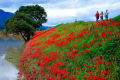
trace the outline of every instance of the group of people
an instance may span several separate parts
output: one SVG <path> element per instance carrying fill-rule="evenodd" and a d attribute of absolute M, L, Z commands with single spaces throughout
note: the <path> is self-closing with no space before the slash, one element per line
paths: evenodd
<path fill-rule="evenodd" d="M 100 20 L 103 20 L 103 14 L 105 16 L 105 20 L 108 20 L 108 16 L 109 14 L 107 9 L 105 13 L 102 12 L 104 11 L 101 11 L 100 15 L 98 11 L 97 10 L 95 17 L 96 15 L 96 21 L 98 21 L 100 17 Z"/>

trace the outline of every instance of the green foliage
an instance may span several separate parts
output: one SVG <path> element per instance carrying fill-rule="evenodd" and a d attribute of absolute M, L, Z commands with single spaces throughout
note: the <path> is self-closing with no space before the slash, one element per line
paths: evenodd
<path fill-rule="evenodd" d="M 119 15 L 115 17 L 110 19 L 110 20 L 114 20 L 120 22 L 120 15 Z"/>
<path fill-rule="evenodd" d="M 42 7 L 38 5 L 35 5 L 31 6 L 22 6 L 19 8 L 20 9 L 16 11 L 14 16 L 8 19 L 5 23 L 6 26 L 5 31 L 13 33 L 21 34 L 21 35 L 25 41 L 31 40 L 30 39 L 33 35 L 35 31 L 35 29 L 39 28 L 39 26 L 40 26 L 47 21 L 46 16 L 47 18 L 47 15 L 43 7 Z"/>
<path fill-rule="evenodd" d="M 32 26 L 37 26 L 37 24 L 33 19 L 32 21 L 32 17 L 31 19 L 27 14 L 21 13 L 16 13 L 14 16 L 7 20 L 5 24 L 6 26 L 6 31 L 9 32 L 14 33 L 21 34 L 21 36 L 25 39 L 23 40 L 28 41 L 33 34 L 34 34 L 35 28 Z"/>
<path fill-rule="evenodd" d="M 33 20 L 37 22 L 38 25 L 42 25 L 42 23 L 44 23 L 48 20 L 46 19 L 47 15 L 43 7 L 42 7 L 38 5 L 34 5 L 32 6 L 22 6 L 18 9 L 20 10 L 17 10 L 16 14 L 17 13 L 21 12 L 29 15 Z M 37 28 L 38 28 L 38 27 L 37 26 Z"/>
<path fill-rule="evenodd" d="M 87 23 L 84 21 L 77 21 L 78 24 L 82 24 L 83 25 Z"/>

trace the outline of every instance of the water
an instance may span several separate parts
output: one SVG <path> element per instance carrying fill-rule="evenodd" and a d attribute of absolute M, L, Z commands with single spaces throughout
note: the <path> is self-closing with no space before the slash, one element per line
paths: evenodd
<path fill-rule="evenodd" d="M 11 40 L 12 39 L 6 40 L 0 39 L 0 80 L 16 80 L 18 71 L 12 64 L 5 60 L 5 51 L 7 48 L 16 47 L 22 45 L 23 42 L 19 41 Z"/>

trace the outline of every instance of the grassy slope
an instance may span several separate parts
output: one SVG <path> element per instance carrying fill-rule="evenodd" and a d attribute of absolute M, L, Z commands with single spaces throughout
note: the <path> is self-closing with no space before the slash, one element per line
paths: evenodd
<path fill-rule="evenodd" d="M 120 22 L 120 15 L 117 16 L 113 18 L 110 19 L 116 21 Z"/>
<path fill-rule="evenodd" d="M 97 23 L 91 22 L 83 22 L 79 21 L 79 22 L 63 24 L 57 26 L 57 27 L 46 30 L 45 31 L 37 32 L 36 33 L 33 38 L 27 43 L 26 48 L 19 64 L 19 68 L 20 70 L 19 75 L 20 79 L 22 77 L 24 73 L 25 80 L 76 80 L 119 80 L 120 78 L 118 75 L 120 74 L 120 46 L 120 23 L 113 21 L 102 21 Z"/>

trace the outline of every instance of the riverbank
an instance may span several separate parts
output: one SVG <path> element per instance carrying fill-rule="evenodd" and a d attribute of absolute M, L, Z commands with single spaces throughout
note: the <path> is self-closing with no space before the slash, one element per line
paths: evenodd
<path fill-rule="evenodd" d="M 13 47 L 8 48 L 5 53 L 6 53 L 6 55 L 5 59 L 9 62 L 13 64 L 13 65 L 17 67 L 17 64 L 21 56 L 24 49 L 24 45 L 25 47 L 24 43 L 22 46 L 19 46 L 15 48 Z M 10 34 L 10 33 L 6 35 L 4 33 L 0 32 L 0 39 L 7 40 L 12 39 L 10 40 L 20 41 L 24 42 L 24 41 L 20 35 L 18 35 Z"/>
<path fill-rule="evenodd" d="M 17 69 L 18 64 L 24 50 L 25 46 L 25 44 L 24 44 L 20 46 L 19 46 L 16 48 L 12 47 L 14 48 L 8 48 L 6 51 L 6 55 L 5 59 L 9 62 L 13 64 L 15 66 L 16 66 Z"/>
<path fill-rule="evenodd" d="M 24 41 L 23 38 L 19 35 L 11 33 L 5 34 L 4 32 L 0 31 L 0 38 L 3 39 L 7 40 L 10 39 L 21 41 Z"/>
<path fill-rule="evenodd" d="M 20 46 L 24 43 L 21 41 L 13 40 L 9 38 L 10 39 L 5 40 L 7 39 L 1 39 L 0 37 L 0 80 L 16 80 L 17 78 L 18 72 L 19 70 L 13 65 L 14 64 L 9 62 L 11 61 L 7 61 L 5 58 L 8 54 L 7 55 L 5 54 L 7 49 L 11 49 L 12 51 L 12 48 L 17 48 L 15 49 L 20 48 L 17 46 Z"/>

